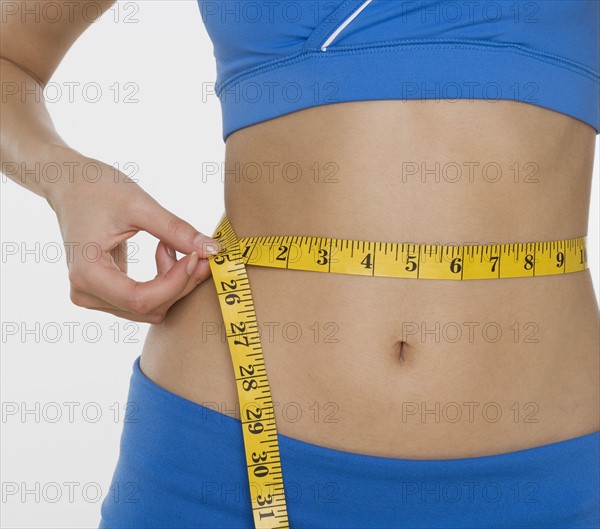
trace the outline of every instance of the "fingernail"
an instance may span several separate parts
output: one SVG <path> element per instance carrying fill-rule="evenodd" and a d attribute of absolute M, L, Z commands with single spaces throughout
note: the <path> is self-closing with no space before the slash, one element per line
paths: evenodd
<path fill-rule="evenodd" d="M 166 247 L 168 255 L 172 257 L 175 257 L 175 253 L 173 249 L 169 246 Z"/>
<path fill-rule="evenodd" d="M 188 275 L 191 276 L 196 267 L 198 263 L 198 253 L 194 251 L 191 255 L 188 263 L 186 269 Z"/>
<path fill-rule="evenodd" d="M 217 255 L 219 252 L 220 251 L 218 247 L 217 249 L 213 244 L 210 244 L 206 246 L 206 251 L 212 255 Z"/>
<path fill-rule="evenodd" d="M 200 234 L 193 241 L 194 245 L 203 251 L 208 253 L 212 255 L 216 255 L 221 249 L 219 243 L 215 240 L 211 238 L 204 235 Z"/>

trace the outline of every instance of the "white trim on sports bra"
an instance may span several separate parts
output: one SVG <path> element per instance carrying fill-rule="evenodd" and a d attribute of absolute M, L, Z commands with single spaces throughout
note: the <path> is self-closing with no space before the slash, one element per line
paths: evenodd
<path fill-rule="evenodd" d="M 371 0 L 365 0 L 358 9 L 342 22 L 336 29 L 321 46 L 321 51 L 325 52 L 329 46 L 333 41 L 354 18 L 370 3 L 373 1 Z"/>

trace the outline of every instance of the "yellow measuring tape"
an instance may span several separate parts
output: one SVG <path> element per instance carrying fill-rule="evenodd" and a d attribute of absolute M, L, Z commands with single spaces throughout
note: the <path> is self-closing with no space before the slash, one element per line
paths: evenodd
<path fill-rule="evenodd" d="M 525 243 L 476 245 L 438 245 L 382 242 L 299 236 L 276 236 L 237 238 L 227 217 L 224 213 L 213 236 L 223 247 L 219 255 L 208 257 L 222 313 L 236 379 L 254 522 L 257 529 L 289 529 L 274 411 L 247 272 L 245 264 L 298 270 L 386 277 L 459 280 L 529 277 L 570 273 L 587 269 L 586 236 L 572 239 Z"/>

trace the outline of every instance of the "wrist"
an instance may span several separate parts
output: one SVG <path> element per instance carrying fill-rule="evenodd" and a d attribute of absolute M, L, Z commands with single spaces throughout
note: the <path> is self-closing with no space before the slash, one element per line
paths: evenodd
<path fill-rule="evenodd" d="M 55 211 L 60 203 L 64 201 L 69 194 L 73 193 L 78 183 L 82 180 L 81 176 L 84 168 L 91 163 L 99 164 L 99 162 L 83 155 L 74 149 L 66 145 L 56 144 L 46 144 L 39 151 L 40 166 L 37 184 L 41 194 Z"/>

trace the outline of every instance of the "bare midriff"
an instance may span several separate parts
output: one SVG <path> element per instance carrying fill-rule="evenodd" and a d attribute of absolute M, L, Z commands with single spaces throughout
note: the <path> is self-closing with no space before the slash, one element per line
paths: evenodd
<path fill-rule="evenodd" d="M 279 434 L 343 451 L 395 458 L 438 459 L 491 455 L 543 445 L 584 435 L 599 430 L 599 310 L 589 270 L 553 276 L 463 281 L 369 277 L 247 266 Z M 587 236 L 595 136 L 592 126 L 566 115 L 533 105 L 511 101 L 386 101 L 342 102 L 305 109 L 238 130 L 229 136 L 226 146 L 225 208 L 236 236 L 299 235 L 376 241 L 439 244 L 480 244 L 548 241 Z M 141 369 L 155 383 L 180 396 L 239 419 L 239 407 L 233 369 L 212 276 L 172 307 L 163 323 L 151 326 L 142 352 Z"/>

